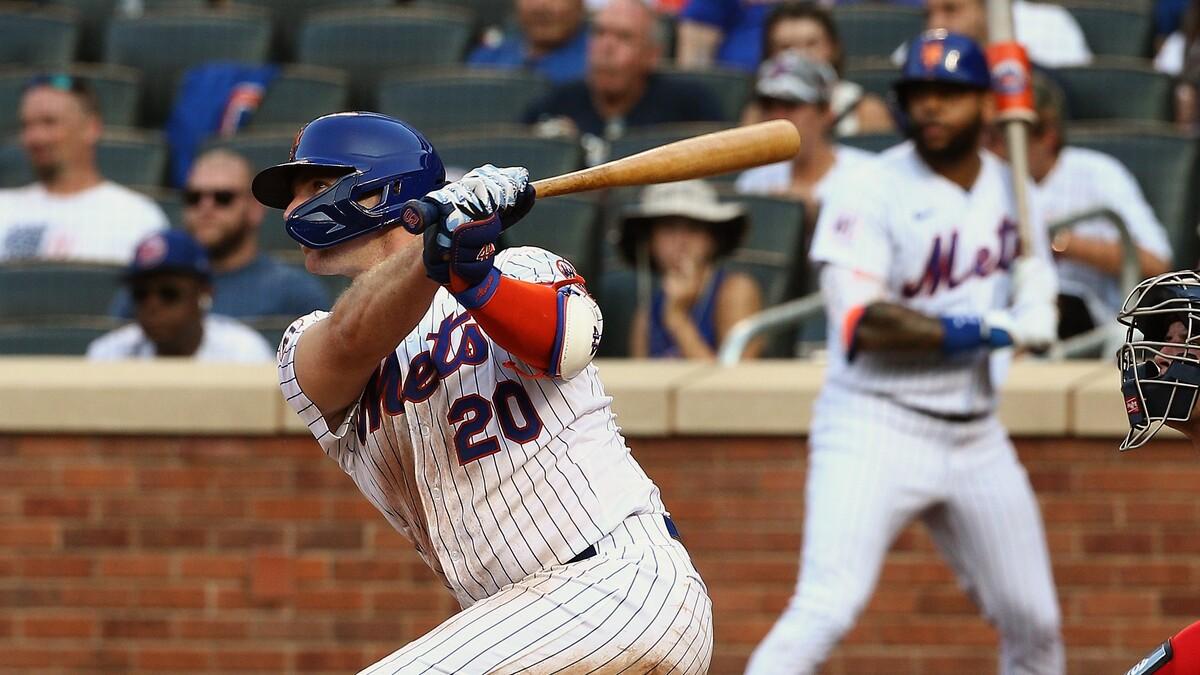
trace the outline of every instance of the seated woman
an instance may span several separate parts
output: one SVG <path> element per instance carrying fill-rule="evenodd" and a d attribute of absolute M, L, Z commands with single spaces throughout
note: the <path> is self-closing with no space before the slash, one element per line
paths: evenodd
<path fill-rule="evenodd" d="M 714 360 L 719 346 L 734 323 L 762 309 L 762 294 L 756 282 L 749 275 L 725 269 L 719 262 L 737 248 L 749 224 L 741 205 L 719 202 L 715 190 L 704 181 L 694 180 L 645 187 L 639 204 L 627 212 L 622 220 L 619 247 L 626 260 L 639 267 L 649 267 L 658 281 L 648 302 L 639 306 L 633 322 L 630 342 L 632 357 L 675 358 Z M 752 343 L 744 356 L 754 358 L 761 346 Z"/>

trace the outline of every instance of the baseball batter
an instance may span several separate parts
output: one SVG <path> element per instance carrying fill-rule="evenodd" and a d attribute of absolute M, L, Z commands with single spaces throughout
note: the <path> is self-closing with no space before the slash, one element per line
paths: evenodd
<path fill-rule="evenodd" d="M 397 530 L 412 540 L 419 554 L 460 602 L 463 612 L 361 672 L 370 673 L 707 672 L 712 646 L 711 603 L 654 485 L 629 453 L 592 360 L 602 333 L 602 316 L 569 262 L 544 250 L 522 247 L 495 254 L 498 235 L 533 206 L 525 169 L 484 166 L 447 185 L 441 160 L 420 133 L 397 120 L 373 113 L 341 113 L 318 118 L 300 131 L 289 162 L 265 170 L 254 179 L 253 194 L 266 205 L 285 209 L 287 232 L 301 244 L 311 273 L 348 275 L 355 281 L 329 312 L 315 312 L 294 321 L 278 347 L 279 377 L 284 394 L 323 447 Z M 435 202 L 442 219 L 420 237 L 395 227 L 405 201 L 422 196 Z"/>
<path fill-rule="evenodd" d="M 901 529 L 916 517 L 924 521 L 961 583 L 1001 634 L 1000 671 L 1006 674 L 1058 674 L 1065 670 L 1057 600 L 1037 503 L 1026 474 L 995 414 L 997 378 L 993 348 L 1044 348 L 1054 340 L 1056 286 L 1042 225 L 1036 222 L 1033 257 L 1020 257 L 1009 170 L 997 158 L 980 149 L 980 133 L 991 112 L 990 75 L 981 49 L 966 36 L 931 30 L 912 43 L 896 89 L 910 140 L 870 162 L 833 189 L 818 222 L 810 257 L 817 263 L 829 318 L 830 363 L 825 385 L 815 405 L 807 480 L 805 524 L 799 581 L 787 608 L 751 658 L 749 673 L 813 673 L 852 625 L 873 592 L 887 550 Z"/>

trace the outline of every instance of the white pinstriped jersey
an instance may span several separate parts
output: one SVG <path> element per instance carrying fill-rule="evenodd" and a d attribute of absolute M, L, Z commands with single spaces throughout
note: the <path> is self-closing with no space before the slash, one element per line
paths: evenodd
<path fill-rule="evenodd" d="M 981 151 L 982 169 L 969 192 L 931 170 L 908 141 L 871 160 L 835 185 L 818 219 L 810 256 L 814 262 L 836 265 L 880 279 L 888 288 L 888 299 L 929 315 L 979 315 L 1006 306 L 1010 289 L 1009 270 L 1020 249 L 1009 168 L 991 153 Z M 911 407 L 946 414 L 969 414 L 991 411 L 996 403 L 987 350 L 977 350 L 952 357 L 934 353 L 859 353 L 852 362 L 846 362 L 840 326 L 830 323 L 828 341 L 831 354 L 827 383 L 885 396 Z M 1034 205 L 1032 230 L 1038 254 L 1050 258 L 1044 228 Z"/>
<path fill-rule="evenodd" d="M 464 608 L 541 569 L 566 562 L 613 530 L 630 514 L 666 513 L 658 490 L 631 455 L 620 433 L 594 364 L 570 380 L 519 376 L 514 357 L 484 333 L 445 288 L 438 290 L 426 315 L 381 365 L 339 427 L 332 431 L 296 381 L 293 367 L 294 349 L 306 329 L 329 315 L 321 310 L 300 318 L 287 330 L 278 352 L 280 382 L 284 394 L 325 450 L 353 479 L 364 494 L 397 530 L 413 541 L 421 557 L 443 580 Z M 554 283 L 576 274 L 567 261 L 547 251 L 523 246 L 498 253 L 495 265 L 507 276 L 538 283 Z M 577 284 L 570 291 L 585 293 Z"/>

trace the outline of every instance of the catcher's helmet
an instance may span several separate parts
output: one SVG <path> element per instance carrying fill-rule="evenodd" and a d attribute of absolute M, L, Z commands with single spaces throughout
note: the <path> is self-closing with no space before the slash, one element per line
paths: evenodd
<path fill-rule="evenodd" d="M 1163 274 L 1143 281 L 1130 293 L 1118 315 L 1118 321 L 1128 326 L 1127 339 L 1118 352 L 1118 363 L 1122 376 L 1122 392 L 1131 429 L 1119 448 L 1124 451 L 1138 447 L 1149 441 L 1166 422 L 1186 422 L 1190 417 L 1200 392 L 1200 274 L 1186 270 Z"/>
<path fill-rule="evenodd" d="M 343 171 L 344 175 L 331 187 L 298 206 L 284 222 L 288 235 L 305 246 L 317 249 L 330 247 L 355 237 L 397 223 L 406 200 L 421 197 L 445 183 L 444 166 L 432 145 L 415 129 L 401 121 L 382 114 L 367 112 L 345 112 L 322 116 L 305 125 L 298 134 L 287 162 L 262 170 L 252 183 L 253 194 L 264 205 L 284 210 L 292 200 L 292 179 L 301 167 L 322 167 Z M 380 204 L 368 209 L 359 204 L 359 200 L 374 192 L 381 192 Z"/>

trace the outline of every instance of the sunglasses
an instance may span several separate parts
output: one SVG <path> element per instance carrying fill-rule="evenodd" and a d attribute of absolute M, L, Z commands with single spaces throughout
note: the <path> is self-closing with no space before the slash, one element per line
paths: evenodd
<path fill-rule="evenodd" d="M 183 289 L 177 285 L 167 284 L 159 284 L 155 285 L 143 284 L 132 286 L 131 294 L 135 303 L 140 304 L 149 299 L 152 295 L 156 296 L 160 303 L 167 305 L 171 305 L 180 301 L 183 296 Z"/>
<path fill-rule="evenodd" d="M 40 86 L 48 86 L 59 90 L 82 94 L 90 93 L 91 89 L 84 79 L 65 73 L 51 73 L 34 76 L 25 82 L 24 91 Z"/>
<path fill-rule="evenodd" d="M 183 194 L 183 200 L 186 205 L 194 207 L 198 205 L 207 197 L 211 197 L 216 205 L 222 207 L 228 207 L 241 194 L 233 190 L 214 190 L 210 191 L 194 190 L 186 190 Z"/>

